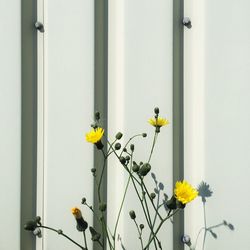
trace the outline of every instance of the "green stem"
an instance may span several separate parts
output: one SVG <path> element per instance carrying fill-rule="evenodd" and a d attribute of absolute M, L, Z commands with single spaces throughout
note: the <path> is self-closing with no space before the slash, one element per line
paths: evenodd
<path fill-rule="evenodd" d="M 153 142 L 151 149 L 151 151 L 149 156 L 148 163 L 150 162 L 153 152 L 156 142 L 158 134 L 159 133 L 155 132 Z"/>
<path fill-rule="evenodd" d="M 83 230 L 84 242 L 86 250 L 88 250 L 87 243 L 85 230 L 84 232 Z"/>
<path fill-rule="evenodd" d="M 153 207 L 158 216 L 159 216 L 160 220 L 162 220 L 162 217 L 159 213 L 156 207 L 155 206 L 154 202 L 153 201 L 150 197 L 150 195 L 146 186 L 143 180 L 141 182 L 143 186 L 144 190 L 145 188 L 146 193 L 149 198 L 149 200 L 150 200 Z"/>
<path fill-rule="evenodd" d="M 154 216 L 152 228 L 154 229 L 157 217 L 157 212 L 158 212 L 160 207 L 162 206 L 160 204 L 159 206 L 160 198 L 160 190 L 158 190 L 157 203 L 157 211 L 156 211 Z M 150 232 L 149 241 L 152 236 L 152 232 L 151 234 Z M 157 184 L 156 187 L 157 189 Z"/>
<path fill-rule="evenodd" d="M 180 210 L 181 209 L 177 209 L 170 215 L 169 215 L 161 221 L 156 230 L 154 234 L 154 238 L 155 236 L 156 238 L 157 234 L 164 223 L 164 222 L 170 218 Z M 153 240 L 153 238 L 151 238 L 147 245 L 144 247 L 144 250 L 145 250 L 149 247 Z"/>
<path fill-rule="evenodd" d="M 134 220 L 135 224 L 137 228 L 139 235 L 139 237 L 141 245 L 141 249 L 143 250 L 143 245 L 142 236 L 142 232 L 139 227 L 138 224 L 134 218 Z"/>
<path fill-rule="evenodd" d="M 67 235 L 62 232 L 60 233 L 58 233 L 70 241 L 74 244 L 76 245 L 80 248 L 84 250 L 88 250 L 86 249 L 71 238 Z M 46 229 L 53 231 L 57 233 L 60 231 L 55 229 L 54 228 L 42 225 L 41 225 L 39 226 L 38 227 Z"/>
<path fill-rule="evenodd" d="M 153 232 L 153 228 L 150 214 L 147 202 L 147 199 L 144 194 L 143 200 L 145 204 L 146 212 L 146 213 L 148 217 L 149 227 L 151 231 L 151 235 Z M 142 188 L 144 187 L 143 183 L 143 179 L 141 179 L 141 188 L 143 193 L 145 193 L 144 189 Z M 156 250 L 158 249 L 157 246 L 156 241 L 156 237 L 154 237 L 154 240 L 153 238 L 155 247 Z"/>
<path fill-rule="evenodd" d="M 119 210 L 116 222 L 113 236 L 114 240 L 114 247 L 115 249 L 116 235 L 117 229 L 121 213 L 122 209 L 124 203 L 128 188 L 131 178 L 129 175 L 129 178 L 128 178 L 124 193 L 121 204 Z"/>
<path fill-rule="evenodd" d="M 126 148 L 129 143 L 135 138 L 139 136 L 142 136 L 142 134 L 139 134 L 132 136 L 127 142 L 123 148 Z M 123 151 L 121 152 L 119 157 L 123 156 L 122 155 Z"/>

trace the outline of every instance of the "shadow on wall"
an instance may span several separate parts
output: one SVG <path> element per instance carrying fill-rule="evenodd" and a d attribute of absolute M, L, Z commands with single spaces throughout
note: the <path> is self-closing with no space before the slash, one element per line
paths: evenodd
<path fill-rule="evenodd" d="M 199 239 L 203 232 L 202 250 L 206 249 L 205 248 L 206 237 L 210 234 L 214 239 L 218 239 L 218 236 L 214 231 L 216 228 L 223 227 L 223 226 L 230 230 L 234 231 L 234 226 L 230 223 L 225 220 L 217 224 L 209 226 L 207 223 L 206 212 L 206 206 L 207 198 L 211 197 L 213 193 L 210 188 L 210 185 L 203 181 L 199 184 L 199 185 L 197 189 L 198 190 L 198 194 L 201 198 L 201 199 L 203 206 L 204 226 L 199 230 L 195 240 L 193 244 L 189 235 L 183 235 L 182 240 L 182 242 L 188 246 L 190 250 L 195 250 L 197 246 L 197 243 Z"/>

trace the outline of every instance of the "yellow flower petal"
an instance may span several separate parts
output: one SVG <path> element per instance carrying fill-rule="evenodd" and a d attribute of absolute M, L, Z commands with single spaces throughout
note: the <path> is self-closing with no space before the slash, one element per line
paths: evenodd
<path fill-rule="evenodd" d="M 185 204 L 193 200 L 197 197 L 198 193 L 198 191 L 194 188 L 186 181 L 177 181 L 175 187 L 174 191 L 176 199 L 182 203 L 183 204 Z"/>
<path fill-rule="evenodd" d="M 157 127 L 161 127 L 169 124 L 169 121 L 167 119 L 160 117 L 156 118 L 150 118 L 148 121 L 152 126 Z"/>
<path fill-rule="evenodd" d="M 72 214 L 76 217 L 74 218 L 78 218 L 77 219 L 82 217 L 81 210 L 79 208 L 75 207 L 74 206 L 71 210 Z"/>
<path fill-rule="evenodd" d="M 102 137 L 104 133 L 104 129 L 99 127 L 97 129 L 93 129 L 88 133 L 86 135 L 86 141 L 94 144 L 101 140 Z"/>

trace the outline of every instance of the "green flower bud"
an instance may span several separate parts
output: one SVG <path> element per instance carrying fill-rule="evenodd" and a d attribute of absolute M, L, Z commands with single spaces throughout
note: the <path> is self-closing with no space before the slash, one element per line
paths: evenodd
<path fill-rule="evenodd" d="M 142 231 L 144 228 L 144 224 L 140 224 L 139 226 Z"/>
<path fill-rule="evenodd" d="M 105 203 L 101 203 L 100 205 L 99 203 L 99 210 L 103 212 L 106 211 L 107 205 Z"/>
<path fill-rule="evenodd" d="M 86 230 L 88 227 L 88 223 L 82 218 L 84 217 L 79 217 L 81 218 L 76 218 L 77 225 L 76 226 L 77 230 L 81 232 Z"/>
<path fill-rule="evenodd" d="M 96 231 L 93 227 L 89 227 L 89 228 L 91 235 L 91 240 L 94 241 L 99 241 L 100 237 L 101 239 L 101 234 Z"/>
<path fill-rule="evenodd" d="M 142 165 L 139 171 L 139 175 L 144 176 L 146 176 L 151 169 L 151 165 L 148 163 L 146 163 Z"/>
<path fill-rule="evenodd" d="M 158 133 L 160 133 L 160 127 L 158 126 L 155 127 L 155 132 Z"/>
<path fill-rule="evenodd" d="M 121 148 L 121 144 L 120 143 L 116 143 L 115 146 L 115 150 L 119 150 Z"/>
<path fill-rule="evenodd" d="M 127 162 L 128 161 L 130 160 L 130 156 L 127 155 L 125 158 Z"/>
<path fill-rule="evenodd" d="M 99 150 L 103 149 L 104 145 L 102 144 L 101 140 L 96 143 L 95 144 L 98 150 Z"/>
<path fill-rule="evenodd" d="M 134 212 L 132 209 L 129 213 L 131 219 L 135 220 L 136 216 L 135 212 Z"/>
<path fill-rule="evenodd" d="M 118 132 L 115 137 L 116 137 L 117 140 L 120 140 L 122 138 L 123 134 L 120 132 Z"/>
<path fill-rule="evenodd" d="M 148 136 L 146 135 L 148 134 L 144 133 L 142 135 L 144 138 Z"/>
<path fill-rule="evenodd" d="M 138 164 L 137 166 L 137 164 L 134 160 L 133 163 L 132 169 L 134 172 L 138 172 L 140 168 Z"/>
<path fill-rule="evenodd" d="M 157 116 L 159 113 L 160 112 L 158 107 L 156 107 L 155 106 L 154 111 Z"/>
<path fill-rule="evenodd" d="M 171 199 L 166 202 L 166 205 L 169 209 L 173 210 L 177 208 L 176 200 L 175 196 L 172 196 Z"/>
<path fill-rule="evenodd" d="M 121 164 L 125 165 L 124 164 L 126 163 L 126 159 L 125 158 L 121 156 L 120 159 Z"/>
<path fill-rule="evenodd" d="M 134 144 L 131 144 L 130 146 L 130 150 L 133 151 L 134 151 L 134 147 L 135 149 Z"/>
<path fill-rule="evenodd" d="M 184 209 L 186 205 L 187 204 L 184 204 L 178 200 L 176 200 L 176 204 L 178 208 Z"/>
<path fill-rule="evenodd" d="M 84 196 L 82 199 L 82 202 L 80 203 L 85 204 L 86 202 L 86 198 Z"/>
<path fill-rule="evenodd" d="M 125 152 L 127 152 L 127 149 L 125 148 L 122 150 Z"/>
<path fill-rule="evenodd" d="M 150 194 L 151 199 L 153 199 L 157 196 L 156 195 L 154 192 Z"/>

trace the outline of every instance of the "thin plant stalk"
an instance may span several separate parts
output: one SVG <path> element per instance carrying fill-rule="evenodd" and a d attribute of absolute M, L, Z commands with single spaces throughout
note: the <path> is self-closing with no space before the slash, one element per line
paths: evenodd
<path fill-rule="evenodd" d="M 59 230 L 54 229 L 54 228 L 42 225 L 41 225 L 37 227 L 42 228 L 50 230 L 55 232 L 61 235 L 67 239 L 80 248 L 84 250 L 86 250 L 86 249 L 75 241 L 70 237 L 62 232 L 59 233 Z"/>

